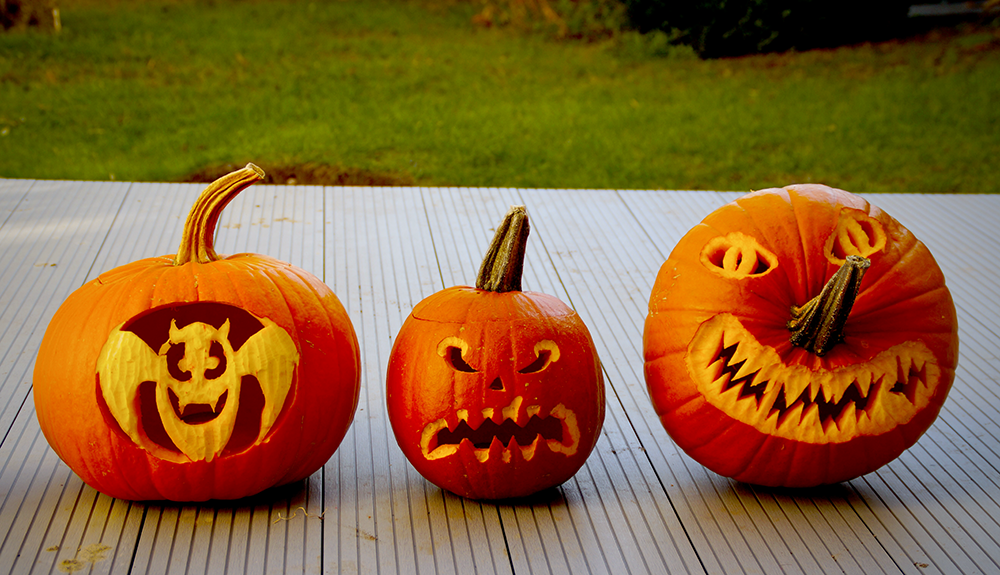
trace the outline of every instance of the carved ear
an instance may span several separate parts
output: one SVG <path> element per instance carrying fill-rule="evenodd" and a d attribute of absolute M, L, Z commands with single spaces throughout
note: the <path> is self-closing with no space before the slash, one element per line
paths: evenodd
<path fill-rule="evenodd" d="M 227 318 L 223 325 L 217 330 L 219 335 L 220 341 L 229 341 L 230 320 Z"/>
<path fill-rule="evenodd" d="M 171 319 L 169 331 L 169 336 L 168 343 L 179 343 L 181 336 L 181 329 L 177 328 L 176 323 L 176 319 Z"/>

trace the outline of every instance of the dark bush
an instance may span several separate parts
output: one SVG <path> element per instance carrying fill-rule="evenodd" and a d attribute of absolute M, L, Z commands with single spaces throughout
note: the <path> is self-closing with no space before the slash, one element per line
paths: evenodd
<path fill-rule="evenodd" d="M 816 48 L 890 37 L 905 22 L 911 0 L 732 0 L 625 0 L 631 24 L 641 31 L 661 30 L 670 33 L 681 42 L 691 45 L 702 57 L 710 58 L 780 50 Z"/>
<path fill-rule="evenodd" d="M 36 27 L 46 29 L 54 29 L 58 27 L 57 12 L 54 12 L 55 7 L 55 0 L 0 0 L 0 26 L 3 30 L 16 29 L 24 29 L 28 27 Z"/>

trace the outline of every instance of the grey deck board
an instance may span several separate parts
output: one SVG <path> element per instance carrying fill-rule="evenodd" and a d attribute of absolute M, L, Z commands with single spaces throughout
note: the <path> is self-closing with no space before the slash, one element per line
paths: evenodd
<path fill-rule="evenodd" d="M 661 427 L 649 402 L 642 374 L 642 328 L 653 278 L 676 241 L 708 212 L 740 195 L 734 192 L 252 186 L 231 203 L 220 220 L 216 246 L 220 253 L 259 252 L 294 264 L 320 277 L 337 293 L 353 321 L 362 348 L 362 391 L 352 429 L 328 463 L 307 480 L 240 501 L 197 505 L 136 503 L 112 499 L 85 485 L 52 453 L 38 427 L 31 394 L 31 372 L 45 326 L 60 303 L 77 287 L 106 270 L 140 258 L 175 252 L 188 209 L 204 186 L 184 184 L 0 180 L 0 573 L 56 573 L 79 567 L 94 573 L 858 573 L 1000 573 L 1000 345 L 1000 272 L 992 256 L 1000 250 L 1000 196 L 872 195 L 867 198 L 901 221 L 929 246 L 945 273 L 959 312 L 961 356 L 953 390 L 936 423 L 913 448 L 879 471 L 840 485 L 801 491 L 767 489 L 741 484 L 711 473 L 677 449 Z M 524 289 L 551 293 L 574 307 L 589 326 L 602 361 L 608 394 L 605 427 L 594 453 L 578 474 L 558 488 L 520 502 L 482 503 L 459 498 L 428 483 L 410 466 L 397 447 L 385 413 L 384 376 L 395 335 L 417 301 L 447 286 L 472 283 L 494 227 L 511 204 L 526 203 L 533 221 L 525 269 Z"/>

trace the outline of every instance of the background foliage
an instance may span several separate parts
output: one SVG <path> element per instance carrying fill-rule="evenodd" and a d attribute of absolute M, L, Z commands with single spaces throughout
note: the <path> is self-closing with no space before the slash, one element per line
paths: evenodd
<path fill-rule="evenodd" d="M 613 18 L 593 5 L 575 14 L 555 12 L 564 23 L 538 33 L 482 20 L 486 3 L 454 0 L 371 0 L 363 2 L 288 0 L 144 0 L 68 0 L 61 6 L 63 30 L 0 33 L 0 177 L 153 180 L 204 178 L 226 167 L 253 161 L 284 182 L 603 188 L 650 188 L 747 190 L 799 182 L 821 182 L 858 192 L 1000 192 L 1000 32 L 993 24 L 952 27 L 902 39 L 835 48 L 704 60 L 663 31 L 646 34 L 588 24 Z M 525 23 L 534 17 L 525 3 Z"/>

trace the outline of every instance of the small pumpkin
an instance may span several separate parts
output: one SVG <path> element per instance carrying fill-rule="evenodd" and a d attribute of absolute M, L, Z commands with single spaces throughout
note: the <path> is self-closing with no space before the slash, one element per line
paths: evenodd
<path fill-rule="evenodd" d="M 659 271 L 652 290 L 644 332 L 645 377 L 653 405 L 669 435 L 689 455 L 713 471 L 744 482 L 769 486 L 803 487 L 840 482 L 876 470 L 913 445 L 935 420 L 952 384 L 958 359 L 957 314 L 942 272 L 926 246 L 888 214 L 853 193 L 820 185 L 798 185 L 750 193 L 711 213 L 681 239 Z"/>
<path fill-rule="evenodd" d="M 530 225 L 523 205 L 513 207 L 497 230 L 477 278 L 476 287 L 456 286 L 438 292 L 419 302 L 401 327 L 390 355 L 386 382 L 388 415 L 397 442 L 408 460 L 426 479 L 446 490 L 471 499 L 504 499 L 526 496 L 567 481 L 581 468 L 598 440 L 604 417 L 605 401 L 601 366 L 590 333 L 577 313 L 554 296 L 521 290 L 523 258 Z"/>
<path fill-rule="evenodd" d="M 39 350 L 33 375 L 35 408 L 42 431 L 57 455 L 88 484 L 110 496 L 126 499 L 192 501 L 240 498 L 307 477 L 327 461 L 344 437 L 353 418 L 360 392 L 360 352 L 350 318 L 332 291 L 315 276 L 287 263 L 259 254 L 217 255 L 212 243 L 220 212 L 238 193 L 264 176 L 253 164 L 210 183 L 190 210 L 178 254 L 139 260 L 107 271 L 75 291 L 63 302 L 48 325 Z"/>

